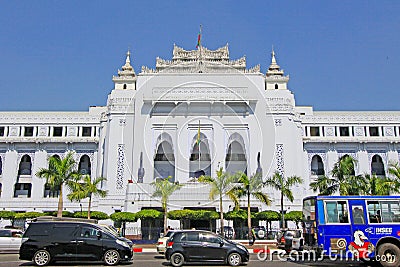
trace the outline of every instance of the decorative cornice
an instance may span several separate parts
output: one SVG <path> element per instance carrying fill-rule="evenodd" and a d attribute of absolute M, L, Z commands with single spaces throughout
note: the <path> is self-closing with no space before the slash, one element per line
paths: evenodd
<path fill-rule="evenodd" d="M 259 65 L 253 67 L 249 69 L 246 69 L 246 58 L 244 57 L 234 60 L 230 60 L 228 45 L 214 50 L 210 50 L 204 47 L 197 50 L 192 50 L 188 51 L 175 45 L 174 44 L 173 56 L 172 60 L 165 60 L 158 57 L 156 59 L 156 68 L 152 69 L 145 66 L 142 67 L 141 74 L 164 73 L 234 73 L 238 72 L 249 73 L 259 73 L 260 69 Z"/>
<path fill-rule="evenodd" d="M 92 123 L 94 124 L 99 123 L 100 114 L 90 115 L 89 112 L 0 112 L 0 123 L 25 124 L 33 125 L 39 123 L 64 124 L 69 124 L 67 125 L 78 123 Z"/>
<path fill-rule="evenodd" d="M 319 123 L 361 123 L 359 122 L 369 123 L 396 122 L 396 123 L 400 122 L 400 111 L 344 111 L 340 112 L 332 111 L 333 112 L 326 111 L 321 112 L 314 112 L 313 115 L 308 115 L 302 116 L 302 124 L 313 123 L 311 124 Z"/>

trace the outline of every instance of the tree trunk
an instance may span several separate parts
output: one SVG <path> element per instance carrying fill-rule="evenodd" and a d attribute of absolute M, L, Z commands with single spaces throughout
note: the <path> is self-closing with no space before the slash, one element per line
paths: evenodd
<path fill-rule="evenodd" d="M 91 213 L 90 215 L 91 209 L 91 204 L 92 194 L 89 195 L 88 207 L 87 218 L 90 219 L 91 217 Z"/>
<path fill-rule="evenodd" d="M 247 217 L 248 231 L 248 237 L 250 241 L 251 231 L 251 218 L 250 201 L 250 192 L 248 192 L 247 195 L 248 204 L 247 211 L 247 215 L 248 219 Z"/>
<path fill-rule="evenodd" d="M 167 232 L 167 208 L 165 208 L 164 211 L 164 236 Z"/>
<path fill-rule="evenodd" d="M 63 205 L 63 185 L 61 185 L 60 188 L 60 192 L 58 202 L 57 218 L 58 217 L 62 217 Z"/>
<path fill-rule="evenodd" d="M 162 207 L 164 210 L 164 219 L 163 217 L 164 224 L 163 228 L 164 236 L 167 232 L 167 204 L 168 200 L 167 198 L 163 198 L 162 201 Z"/>
<path fill-rule="evenodd" d="M 220 208 L 220 235 L 223 236 L 224 236 L 224 225 L 223 210 L 222 199 L 222 195 L 220 195 L 219 204 Z"/>
<path fill-rule="evenodd" d="M 281 220 L 281 228 L 285 228 L 285 225 L 284 214 L 285 216 L 284 211 L 283 198 L 283 194 L 281 191 L 281 204 L 280 202 L 281 206 L 281 217 L 282 215 Z"/>

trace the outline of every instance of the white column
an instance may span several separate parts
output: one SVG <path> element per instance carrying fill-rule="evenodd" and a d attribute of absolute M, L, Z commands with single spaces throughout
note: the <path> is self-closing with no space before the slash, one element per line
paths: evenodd
<path fill-rule="evenodd" d="M 17 152 L 13 150 L 10 150 L 6 152 L 5 157 L 3 164 L 3 173 L 2 178 L 3 176 L 2 194 L 1 198 L 5 199 L 9 199 L 13 198 L 14 192 L 14 186 L 16 182 L 17 178 L 18 161 L 17 163 L 18 156 Z"/>
<path fill-rule="evenodd" d="M 334 165 L 338 160 L 338 154 L 336 150 L 334 151 L 328 151 L 327 154 L 327 165 L 326 170 L 328 171 L 328 175 L 332 169 L 333 169 Z"/>
<path fill-rule="evenodd" d="M 395 151 L 391 150 L 387 152 L 387 157 L 388 163 L 392 163 L 391 162 L 395 163 L 399 163 L 399 156 L 397 151 Z"/>
<path fill-rule="evenodd" d="M 47 152 L 45 151 L 40 150 L 35 152 L 35 156 L 34 164 L 32 167 L 32 191 L 31 198 L 34 200 L 39 200 L 43 198 L 44 190 L 44 185 L 46 181 L 46 179 L 37 177 L 36 174 L 41 168 L 47 168 L 48 163 L 47 158 Z"/>
<path fill-rule="evenodd" d="M 356 173 L 356 175 L 361 174 L 370 174 L 371 172 L 369 160 L 367 151 L 363 150 L 359 150 L 361 151 L 357 151 L 356 156 L 357 154 L 358 164 L 358 173 Z"/>

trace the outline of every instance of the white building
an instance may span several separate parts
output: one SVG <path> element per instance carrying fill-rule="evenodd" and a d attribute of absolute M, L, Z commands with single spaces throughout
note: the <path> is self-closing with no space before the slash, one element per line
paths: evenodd
<path fill-rule="evenodd" d="M 295 200 L 292 204 L 286 202 L 288 210 L 301 210 L 301 198 L 314 193 L 309 188 L 309 183 L 319 175 L 328 174 L 339 157 L 347 154 L 357 159 L 356 173 L 368 173 L 387 174 L 389 161 L 398 162 L 400 147 L 400 112 L 318 112 L 309 107 L 296 106 L 294 96 L 288 85 L 289 78 L 278 65 L 273 51 L 270 66 L 264 75 L 258 66 L 247 68 L 245 58 L 230 60 L 228 46 L 213 50 L 203 48 L 190 51 L 174 46 L 172 60 L 156 59 L 156 69 L 144 67 L 137 76 L 130 63 L 129 51 L 125 63 L 113 79 L 115 85 L 104 107 L 90 107 L 88 112 L 0 112 L 0 209 L 19 211 L 48 211 L 57 209 L 57 197 L 45 186 L 45 180 L 34 175 L 41 168 L 47 168 L 49 156 L 57 155 L 63 157 L 67 151 L 74 151 L 81 172 L 90 173 L 92 177 L 102 176 L 108 178 L 102 187 L 108 191 L 108 197 L 94 200 L 93 208 L 110 214 L 119 210 L 135 212 L 144 208 L 161 208 L 159 200 L 152 197 L 153 188 L 150 184 L 155 178 L 171 176 L 171 180 L 186 185 L 172 195 L 169 209 L 196 208 L 218 209 L 218 203 L 209 200 L 209 190 L 207 186 L 198 183 L 195 178 L 201 174 L 214 175 L 219 166 L 232 173 L 241 170 L 250 175 L 260 171 L 265 179 L 277 171 L 286 176 L 298 175 L 304 179 L 304 184 L 293 188 Z M 279 192 L 265 188 L 273 202 L 273 207 L 267 207 L 254 200 L 252 206 L 259 210 L 272 209 L 279 210 Z M 80 211 L 80 203 L 64 200 L 64 209 L 71 211 Z M 225 210 L 232 204 L 225 201 Z"/>

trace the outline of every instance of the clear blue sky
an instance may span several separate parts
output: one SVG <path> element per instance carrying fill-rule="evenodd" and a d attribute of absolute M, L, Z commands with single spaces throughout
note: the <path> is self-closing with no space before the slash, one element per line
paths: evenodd
<path fill-rule="evenodd" d="M 278 1 L 91 1 L 0 1 L 0 111 L 32 110 L 85 111 L 90 106 L 106 105 L 107 96 L 113 87 L 112 77 L 123 64 L 127 48 L 131 49 L 134 69 L 139 74 L 142 64 L 154 68 L 156 56 L 171 60 L 174 43 L 186 49 L 195 49 L 199 25 L 203 25 L 203 45 L 213 50 L 228 43 L 232 59 L 246 55 L 248 67 L 261 63 L 261 69 L 264 74 L 270 62 L 270 52 L 273 44 L 277 55 L 278 64 L 290 75 L 289 88 L 295 95 L 297 105 L 311 105 L 316 110 L 400 110 L 400 13 L 400 1 L 312 1 L 306 0 Z"/>

